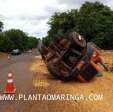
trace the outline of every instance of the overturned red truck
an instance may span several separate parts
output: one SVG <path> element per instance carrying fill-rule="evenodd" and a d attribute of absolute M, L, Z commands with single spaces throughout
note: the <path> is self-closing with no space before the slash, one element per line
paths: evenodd
<path fill-rule="evenodd" d="M 101 72 L 101 67 L 97 64 L 100 63 L 101 63 L 103 66 L 100 51 L 99 49 L 94 43 L 90 42 L 86 43 L 86 40 L 79 34 L 75 32 L 71 32 L 68 37 L 66 37 L 62 34 L 58 33 L 59 34 L 55 35 L 54 39 L 49 45 L 47 49 L 43 44 L 40 44 L 38 48 L 44 61 L 46 64 L 49 71 L 54 77 L 64 81 L 67 81 L 75 78 L 81 81 L 81 82 L 85 82 L 89 81 L 99 73 Z"/>

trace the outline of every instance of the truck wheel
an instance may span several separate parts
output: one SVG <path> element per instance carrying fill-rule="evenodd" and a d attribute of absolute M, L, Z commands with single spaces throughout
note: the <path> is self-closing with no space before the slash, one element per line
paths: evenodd
<path fill-rule="evenodd" d="M 84 38 L 82 36 L 75 32 L 73 32 L 69 34 L 69 38 L 71 41 L 71 46 L 70 47 L 74 48 L 79 51 L 83 50 L 86 46 L 86 42 Z"/>

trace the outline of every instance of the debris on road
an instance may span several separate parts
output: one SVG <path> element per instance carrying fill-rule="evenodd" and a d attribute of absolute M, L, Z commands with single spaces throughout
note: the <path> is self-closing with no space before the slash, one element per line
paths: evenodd
<path fill-rule="evenodd" d="M 44 74 L 45 73 L 41 73 L 37 72 L 33 75 L 33 86 L 36 87 L 41 87 L 45 88 L 49 86 L 49 84 L 47 80 L 45 79 Z"/>
<path fill-rule="evenodd" d="M 41 56 L 38 56 L 37 61 L 34 62 L 30 68 L 30 70 L 34 72 L 38 71 L 39 73 L 43 73 L 48 74 L 48 70 L 46 66 L 45 65 L 45 64 L 42 59 Z"/>
<path fill-rule="evenodd" d="M 30 70 L 34 72 L 33 77 L 33 86 L 36 87 L 48 87 L 49 86 L 49 82 L 48 84 L 47 80 L 44 79 L 44 75 L 47 74 L 49 74 L 48 70 L 43 60 L 42 61 L 42 57 L 40 55 L 38 56 L 34 57 L 38 60 L 36 61 L 31 65 Z"/>

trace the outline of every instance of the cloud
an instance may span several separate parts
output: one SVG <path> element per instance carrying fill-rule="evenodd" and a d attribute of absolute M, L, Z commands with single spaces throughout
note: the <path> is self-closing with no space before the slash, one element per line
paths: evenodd
<path fill-rule="evenodd" d="M 83 3 L 87 1 L 92 2 L 98 1 L 105 4 L 106 3 L 112 0 L 58 0 L 56 1 L 60 4 L 65 4 L 67 6 L 66 9 L 79 8 Z"/>
<path fill-rule="evenodd" d="M 22 15 L 17 15 L 5 16 L 1 16 L 1 19 L 4 20 L 14 20 L 12 19 L 17 20 L 22 20 L 20 21 L 24 20 L 23 21 L 27 20 L 31 21 L 29 20 L 36 21 L 41 21 L 46 19 L 50 16 L 46 14 L 42 15 L 33 15 L 23 14 L 25 15 L 20 14 Z"/>
<path fill-rule="evenodd" d="M 47 23 L 49 19 L 54 12 L 60 12 L 65 11 L 70 9 L 75 8 L 75 9 L 80 7 L 86 0 L 45 0 L 47 1 L 43 0 L 0 0 L 0 20 L 3 21 L 4 25 L 4 30 L 7 30 L 12 28 L 16 28 L 24 30 L 26 33 L 27 31 L 29 35 L 31 35 L 39 37 L 43 37 L 47 35 L 47 31 L 49 30 L 49 27 Z M 113 1 L 111 0 L 92 0 L 93 1 L 91 2 L 98 1 L 99 1 L 111 7 L 112 9 L 113 5 Z M 87 1 L 91 1 L 91 0 L 87 0 Z"/>
<path fill-rule="evenodd" d="M 102 2 L 107 2 L 111 0 L 57 0 L 58 2 L 58 3 L 62 4 L 75 5 L 77 4 L 80 5 L 85 2 L 87 1 L 92 2 L 98 1 L 104 3 Z"/>
<path fill-rule="evenodd" d="M 51 2 L 46 3 L 45 0 L 18 0 L 20 1 L 16 0 L 7 0 L 3 1 L 3 0 L 2 1 L 0 0 L 0 20 L 2 20 L 4 24 L 4 30 L 7 30 L 13 28 L 18 28 L 24 30 L 24 31 L 29 33 L 31 35 L 37 36 L 41 37 L 46 35 L 46 33 L 49 28 L 49 26 L 47 24 L 48 18 L 50 17 L 50 13 L 48 9 L 48 11 L 45 11 L 47 10 L 46 6 L 47 7 L 53 6 L 55 2 L 54 2 L 51 0 L 50 0 Z M 52 11 L 51 13 L 53 13 Z M 46 10 L 45 9 L 46 7 Z"/>

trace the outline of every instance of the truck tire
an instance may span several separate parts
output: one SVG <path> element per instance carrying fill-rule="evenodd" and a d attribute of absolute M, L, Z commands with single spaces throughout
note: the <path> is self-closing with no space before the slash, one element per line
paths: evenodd
<path fill-rule="evenodd" d="M 69 34 L 69 38 L 71 42 L 71 43 L 70 47 L 73 48 L 74 48 L 79 51 L 82 51 L 86 46 L 86 42 L 84 38 L 77 33 L 75 32 L 73 32 Z"/>

